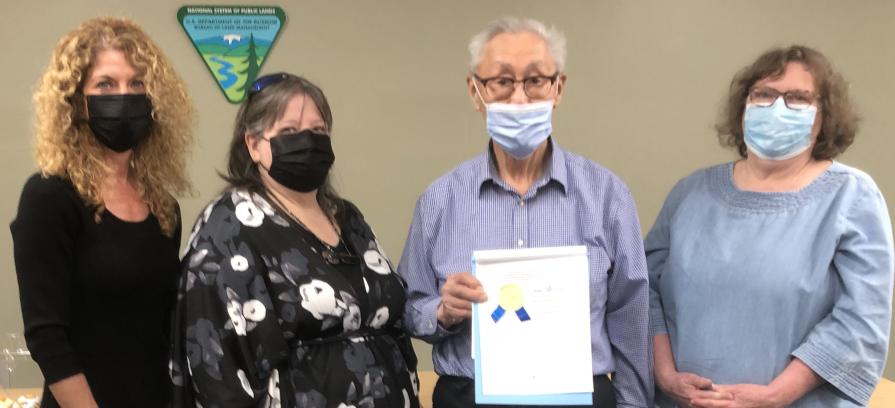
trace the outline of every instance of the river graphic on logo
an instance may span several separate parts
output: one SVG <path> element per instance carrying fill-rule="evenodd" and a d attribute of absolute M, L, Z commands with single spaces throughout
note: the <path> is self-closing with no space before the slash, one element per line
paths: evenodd
<path fill-rule="evenodd" d="M 271 50 L 286 19 L 284 11 L 280 7 L 268 6 L 183 6 L 178 10 L 177 18 L 189 38 L 228 101 L 232 103 L 239 103 L 245 99 L 247 89 L 259 75 L 260 70 Z"/>

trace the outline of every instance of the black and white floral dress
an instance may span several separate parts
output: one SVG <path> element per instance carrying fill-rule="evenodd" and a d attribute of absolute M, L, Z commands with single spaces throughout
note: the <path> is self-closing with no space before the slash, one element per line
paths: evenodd
<path fill-rule="evenodd" d="M 402 313 L 405 300 L 403 282 L 394 272 L 376 238 L 356 207 L 347 202 L 336 218 L 341 231 L 341 251 L 352 255 L 357 262 L 330 266 L 321 255 L 326 248 L 311 233 L 295 223 L 261 194 L 235 190 L 222 195 L 207 207 L 194 227 L 183 261 L 174 326 L 171 376 L 175 385 L 173 406 L 215 408 L 248 407 L 357 408 L 388 407 L 419 407 L 416 358 L 402 325 Z"/>

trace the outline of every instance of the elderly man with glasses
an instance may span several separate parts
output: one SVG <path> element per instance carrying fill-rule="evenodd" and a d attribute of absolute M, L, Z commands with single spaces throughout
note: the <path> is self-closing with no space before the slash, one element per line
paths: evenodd
<path fill-rule="evenodd" d="M 472 303 L 485 301 L 485 293 L 479 281 L 468 272 L 473 250 L 585 245 L 588 250 L 590 281 L 592 363 L 594 379 L 593 407 L 645 407 L 651 404 L 653 388 L 650 367 L 647 271 L 634 201 L 626 185 L 609 171 L 591 161 L 561 149 L 552 136 L 552 112 L 561 104 L 565 82 L 565 39 L 560 32 L 531 19 L 504 18 L 493 22 L 471 40 L 468 90 L 474 109 L 485 117 L 485 126 L 490 138 L 486 151 L 435 181 L 419 199 L 398 271 L 407 282 L 406 324 L 413 335 L 433 344 L 433 361 L 439 377 L 433 396 L 435 408 L 474 407 L 474 365 L 470 355 L 470 322 Z"/>

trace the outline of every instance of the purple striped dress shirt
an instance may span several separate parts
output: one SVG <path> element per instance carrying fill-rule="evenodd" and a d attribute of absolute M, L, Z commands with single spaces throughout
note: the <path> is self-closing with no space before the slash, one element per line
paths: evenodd
<path fill-rule="evenodd" d="M 614 373 L 613 382 L 619 407 L 647 407 L 652 403 L 653 387 L 648 320 L 648 277 L 636 208 L 628 187 L 611 172 L 589 160 L 565 151 L 552 141 L 543 176 L 522 197 L 499 178 L 490 150 L 459 166 L 434 182 L 419 198 L 398 270 L 407 282 L 406 324 L 413 335 L 433 344 L 434 367 L 437 374 L 474 377 L 474 366 L 470 354 L 470 324 L 466 321 L 448 330 L 437 323 L 435 311 L 440 300 L 440 289 L 450 274 L 471 270 L 471 257 L 474 250 L 586 245 L 590 264 L 591 330 L 594 374 Z"/>

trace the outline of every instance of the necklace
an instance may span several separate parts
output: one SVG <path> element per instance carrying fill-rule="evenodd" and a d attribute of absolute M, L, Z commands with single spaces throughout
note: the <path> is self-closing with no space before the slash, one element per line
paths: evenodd
<path fill-rule="evenodd" d="M 339 242 L 333 247 L 321 239 L 314 233 L 271 191 L 269 195 L 277 206 L 292 220 L 301 228 L 309 233 L 323 248 L 320 254 L 324 261 L 330 265 L 346 264 L 351 265 L 360 263 L 358 257 L 352 254 L 348 246 L 339 235 Z M 331 215 L 327 214 L 327 217 L 334 230 L 340 235 L 334 219 Z M 339 247 L 344 247 L 345 251 L 339 251 Z"/>
<path fill-rule="evenodd" d="M 340 241 L 340 244 L 335 248 L 321 241 L 325 248 L 321 255 L 325 262 L 331 265 L 345 264 L 348 265 L 354 265 L 359 263 L 359 259 L 353 254 L 351 252 L 347 245 Z M 339 250 L 340 247 L 344 247 L 344 251 Z"/>

